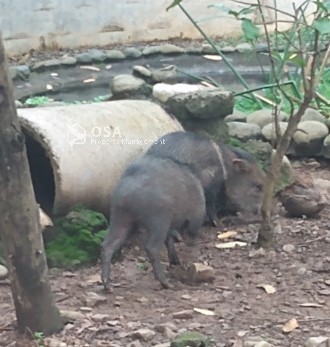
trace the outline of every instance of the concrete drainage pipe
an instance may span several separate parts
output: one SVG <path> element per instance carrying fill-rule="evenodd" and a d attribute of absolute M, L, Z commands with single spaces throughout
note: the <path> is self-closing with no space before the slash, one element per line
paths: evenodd
<path fill-rule="evenodd" d="M 155 140 L 167 133 L 183 129 L 179 122 L 166 113 L 160 106 L 149 101 L 133 100 L 121 100 L 92 104 L 18 109 L 18 114 L 23 131 L 26 137 L 27 152 L 36 199 L 46 213 L 50 215 L 62 215 L 68 212 L 76 203 L 81 203 L 90 208 L 103 213 L 108 217 L 112 189 L 127 166 L 133 159 L 145 152 Z"/>

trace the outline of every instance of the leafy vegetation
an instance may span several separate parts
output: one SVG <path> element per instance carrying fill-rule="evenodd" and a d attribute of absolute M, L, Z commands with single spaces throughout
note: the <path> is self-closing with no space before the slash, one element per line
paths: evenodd
<path fill-rule="evenodd" d="M 107 232 L 107 222 L 103 214 L 90 210 L 82 206 L 78 205 L 67 215 L 63 218 L 57 220 L 52 231 L 53 236 L 51 240 L 45 242 L 46 255 L 49 266 L 71 269 L 81 265 L 89 265 L 96 262 L 99 256 L 100 244 L 103 240 Z"/>

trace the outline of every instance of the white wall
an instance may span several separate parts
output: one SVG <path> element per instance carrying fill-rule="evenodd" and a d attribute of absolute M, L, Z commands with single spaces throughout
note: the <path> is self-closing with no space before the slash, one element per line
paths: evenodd
<path fill-rule="evenodd" d="M 201 38 L 200 34 L 178 7 L 166 12 L 166 8 L 173 0 L 20 0 L 0 0 L 0 26 L 8 55 L 25 52 L 32 48 L 37 49 L 41 41 L 45 40 L 46 46 L 73 48 L 87 45 L 106 45 L 112 43 L 131 43 L 142 41 L 162 40 L 176 37 L 191 38 Z M 218 10 L 206 8 L 208 5 L 218 2 L 207 0 L 184 0 L 183 4 L 195 20 L 217 15 L 222 17 L 201 23 L 209 35 L 228 36 L 240 34 L 240 23 Z M 292 9 L 291 2 L 284 0 L 277 0 L 278 7 L 285 10 Z M 234 9 L 239 7 L 230 0 L 220 0 L 219 2 Z M 267 3 L 272 4 L 274 0 L 262 0 Z M 303 0 L 295 0 L 298 5 Z M 257 0 L 246 0 L 251 3 Z"/>

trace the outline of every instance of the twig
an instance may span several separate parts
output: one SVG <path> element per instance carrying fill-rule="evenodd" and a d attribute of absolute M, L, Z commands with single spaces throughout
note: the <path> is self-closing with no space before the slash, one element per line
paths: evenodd
<path fill-rule="evenodd" d="M 296 246 L 303 246 L 307 244 L 309 244 L 320 241 L 326 238 L 328 236 L 322 236 L 318 237 L 314 239 L 305 241 L 305 242 L 297 244 L 294 245 Z"/>

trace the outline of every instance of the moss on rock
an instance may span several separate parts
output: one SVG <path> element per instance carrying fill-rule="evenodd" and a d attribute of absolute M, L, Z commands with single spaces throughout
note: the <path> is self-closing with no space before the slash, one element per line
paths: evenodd
<path fill-rule="evenodd" d="M 64 217 L 56 220 L 52 229 L 50 240 L 45 240 L 45 245 L 47 260 L 50 267 L 58 267 L 70 269 L 80 265 L 87 265 L 96 263 L 99 256 L 100 249 L 100 245 L 104 238 L 107 232 L 107 221 L 103 214 L 91 210 L 79 205 Z"/>

